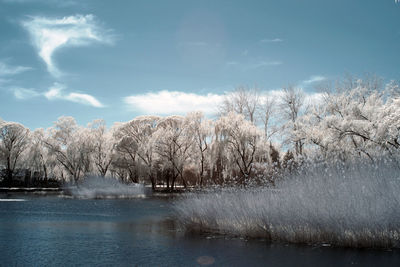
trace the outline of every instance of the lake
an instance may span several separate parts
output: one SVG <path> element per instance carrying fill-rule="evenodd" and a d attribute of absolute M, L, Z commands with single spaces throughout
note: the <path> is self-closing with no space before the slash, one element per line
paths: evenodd
<path fill-rule="evenodd" d="M 208 234 L 188 234 L 179 229 L 174 221 L 172 205 L 175 200 L 170 197 L 152 197 L 133 199 L 80 199 L 68 198 L 56 195 L 40 196 L 29 194 L 0 194 L 0 266 L 72 266 L 76 265 L 97 266 L 258 266 L 400 266 L 400 250 L 353 249 L 306 245 L 275 244 L 262 240 L 247 240 L 224 236 L 215 236 Z"/>

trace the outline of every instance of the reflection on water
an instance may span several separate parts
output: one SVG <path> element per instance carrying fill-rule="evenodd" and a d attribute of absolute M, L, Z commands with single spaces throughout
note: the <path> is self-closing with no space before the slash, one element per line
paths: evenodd
<path fill-rule="evenodd" d="M 247 240 L 225 236 L 183 233 L 172 218 L 172 200 L 167 198 L 123 199 L 88 200 L 59 198 L 60 197 L 30 197 L 25 202 L 0 202 L 0 248 L 2 259 L 0 266 L 22 265 L 27 266 L 57 266 L 80 265 L 103 266 L 115 265 L 124 266 L 271 266 L 399 266 L 400 256 L 398 251 L 345 249 L 319 246 L 296 246 L 284 244 L 272 244 L 262 240 Z M 8 196 L 14 199 L 19 199 L 28 197 L 24 196 Z M 1 200 L 8 198 L 0 196 Z"/>

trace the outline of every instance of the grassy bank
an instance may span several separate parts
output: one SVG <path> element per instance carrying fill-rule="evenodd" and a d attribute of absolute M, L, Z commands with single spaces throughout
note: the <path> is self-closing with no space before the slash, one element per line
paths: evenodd
<path fill-rule="evenodd" d="M 395 163 L 383 161 L 375 164 L 365 163 L 359 163 L 348 166 L 341 165 L 329 166 L 309 166 L 299 173 L 288 177 L 283 181 L 278 182 L 275 188 L 239 189 L 220 189 L 202 193 L 190 194 L 176 202 L 175 207 L 176 215 L 182 226 L 188 231 L 207 231 L 238 236 L 262 238 L 284 242 L 297 243 L 327 243 L 338 246 L 359 247 L 400 247 L 400 171 Z"/>

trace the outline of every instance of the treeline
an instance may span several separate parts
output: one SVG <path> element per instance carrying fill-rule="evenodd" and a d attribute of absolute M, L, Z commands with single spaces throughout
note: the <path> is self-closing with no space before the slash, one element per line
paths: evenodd
<path fill-rule="evenodd" d="M 319 84 L 319 93 L 308 97 L 301 89 L 290 86 L 270 94 L 263 94 L 255 88 L 239 88 L 227 94 L 219 109 L 218 119 L 208 119 L 200 112 L 193 112 L 183 116 L 141 116 L 125 123 L 115 123 L 113 127 L 107 128 L 103 120 L 96 120 L 84 127 L 78 125 L 73 117 L 60 117 L 51 128 L 31 131 L 19 123 L 0 121 L 0 168 L 4 170 L 3 184 L 11 184 L 15 171 L 23 168 L 39 173 L 43 179 L 56 178 L 62 181 L 76 183 L 90 175 L 115 177 L 125 182 L 139 182 L 151 184 L 154 189 L 159 183 L 172 190 L 177 183 L 184 186 L 271 184 L 285 172 L 292 171 L 307 161 L 350 161 L 361 158 L 373 161 L 383 156 L 397 158 L 400 148 L 400 86 L 394 82 L 384 84 L 378 77 L 370 76 L 363 79 L 346 78 L 339 82 Z"/>

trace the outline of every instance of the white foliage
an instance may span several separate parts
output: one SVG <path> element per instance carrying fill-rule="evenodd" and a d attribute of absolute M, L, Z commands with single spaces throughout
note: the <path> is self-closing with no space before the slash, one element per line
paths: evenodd
<path fill-rule="evenodd" d="M 14 171 L 22 162 L 21 158 L 29 143 L 29 130 L 22 125 L 18 123 L 12 122 L 0 121 L 0 165 L 6 169 L 8 173 L 9 179 L 11 179 Z"/>

